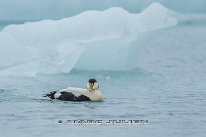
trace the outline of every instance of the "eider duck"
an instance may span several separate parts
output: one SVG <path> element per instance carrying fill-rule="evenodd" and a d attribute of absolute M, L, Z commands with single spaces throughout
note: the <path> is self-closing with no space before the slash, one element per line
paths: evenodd
<path fill-rule="evenodd" d="M 96 79 L 92 78 L 91 80 L 90 78 L 87 84 L 87 89 L 78 88 L 70 87 L 56 91 L 54 91 L 44 95 L 44 97 L 48 97 L 52 99 L 56 99 L 66 101 L 98 101 L 103 100 L 103 98 L 101 92 L 98 90 L 99 86 L 99 85 Z"/>

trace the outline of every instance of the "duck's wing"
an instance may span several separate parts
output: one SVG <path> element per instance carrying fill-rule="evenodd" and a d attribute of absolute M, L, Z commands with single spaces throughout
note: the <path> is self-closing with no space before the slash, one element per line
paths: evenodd
<path fill-rule="evenodd" d="M 56 99 L 67 101 L 90 101 L 91 100 L 88 96 L 81 94 L 75 94 L 72 92 L 68 92 L 64 91 L 62 92 L 56 93 L 57 95 L 56 96 L 57 98 Z"/>
<path fill-rule="evenodd" d="M 49 97 L 52 99 L 57 99 L 67 101 L 89 101 L 91 100 L 89 96 L 89 92 L 85 91 L 85 89 L 82 89 L 82 90 L 79 88 L 66 88 L 68 89 L 64 89 L 54 92 L 52 92 L 48 94 L 45 95 Z"/>

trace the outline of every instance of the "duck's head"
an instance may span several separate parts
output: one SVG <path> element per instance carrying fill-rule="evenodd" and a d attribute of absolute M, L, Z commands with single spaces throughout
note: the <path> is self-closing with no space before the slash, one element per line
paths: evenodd
<path fill-rule="evenodd" d="M 92 78 L 90 79 L 89 80 L 87 84 L 87 89 L 90 90 L 98 90 L 99 86 L 99 84 L 96 79 Z"/>

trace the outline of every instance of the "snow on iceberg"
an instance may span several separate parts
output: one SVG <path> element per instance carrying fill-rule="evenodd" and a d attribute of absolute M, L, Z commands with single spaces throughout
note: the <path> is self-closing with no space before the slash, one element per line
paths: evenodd
<path fill-rule="evenodd" d="M 56 73 L 69 73 L 72 69 L 95 70 L 130 70 L 135 68 L 131 65 L 128 65 L 133 63 L 128 59 L 130 48 L 130 44 L 142 33 L 172 26 L 177 25 L 177 19 L 171 15 L 171 11 L 167 9 L 158 3 L 154 3 L 139 14 L 129 13 L 124 9 L 115 7 L 102 11 L 87 11 L 73 17 L 65 18 L 57 21 L 51 20 L 45 20 L 38 22 L 26 22 L 25 24 L 15 25 L 9 25 L 3 29 L 0 35 L 1 49 L 1 53 L 7 52 L 10 49 L 14 49 L 9 51 L 11 55 L 2 54 L 0 55 L 3 61 L 0 64 L 0 75 L 19 75 L 34 76 L 38 73 L 47 73 L 51 74 Z M 8 57 L 9 61 L 5 61 Z"/>

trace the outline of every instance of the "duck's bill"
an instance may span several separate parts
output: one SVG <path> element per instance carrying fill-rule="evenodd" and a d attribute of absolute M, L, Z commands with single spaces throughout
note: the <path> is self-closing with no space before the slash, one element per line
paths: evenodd
<path fill-rule="evenodd" d="M 90 90 L 91 89 L 93 88 L 93 83 L 89 83 Z"/>

